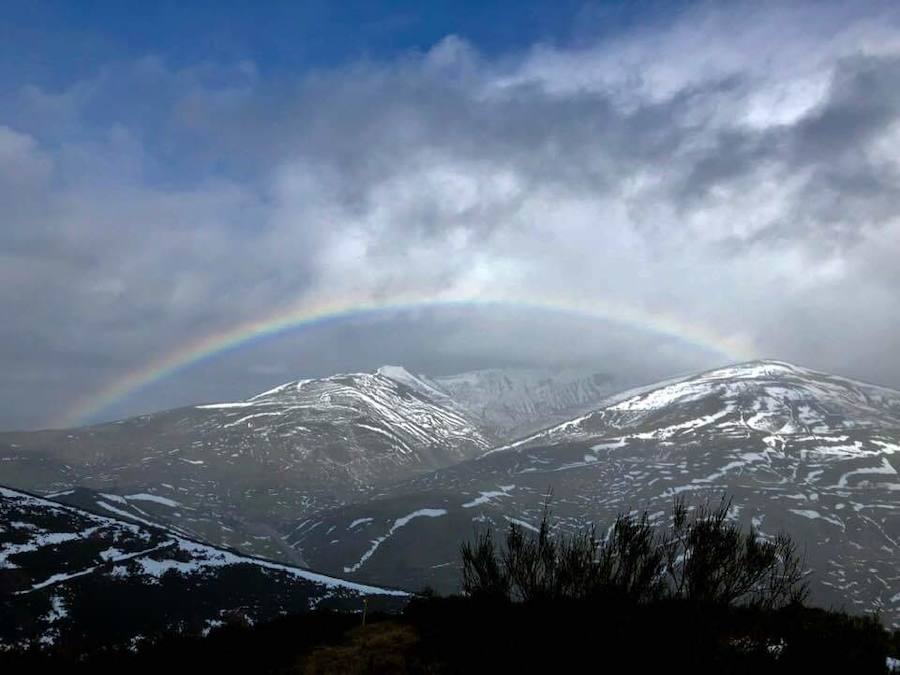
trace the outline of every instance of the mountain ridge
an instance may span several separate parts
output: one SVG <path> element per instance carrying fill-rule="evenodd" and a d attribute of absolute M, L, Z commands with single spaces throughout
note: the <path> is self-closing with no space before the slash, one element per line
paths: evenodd
<path fill-rule="evenodd" d="M 497 429 L 476 420 L 477 411 L 457 404 L 438 382 L 396 366 L 384 366 L 370 373 L 348 373 L 286 382 L 241 401 L 200 404 L 77 429 L 0 434 L 0 456 L 4 469 L 4 480 L 12 486 L 46 494 L 60 493 L 80 485 L 117 498 L 95 499 L 91 504 L 114 516 L 123 505 L 130 514 L 183 531 L 204 541 L 298 564 L 304 563 L 294 550 L 283 543 L 281 531 L 298 517 L 364 497 L 366 493 L 383 485 L 480 455 L 498 442 Z M 150 495 L 153 500 L 128 506 L 120 501 L 136 494 Z"/>
<path fill-rule="evenodd" d="M 318 514 L 291 535 L 291 542 L 317 568 L 378 580 L 390 578 L 410 588 L 430 584 L 443 591 L 453 591 L 458 581 L 457 542 L 471 537 L 472 527 L 504 527 L 512 521 L 531 528 L 537 523 L 548 487 L 553 490 L 553 509 L 561 527 L 574 528 L 588 521 L 608 525 L 618 512 L 647 508 L 654 522 L 660 522 L 677 496 L 692 501 L 733 497 L 732 518 L 768 537 L 783 529 L 808 548 L 810 565 L 814 572 L 814 600 L 856 611 L 881 611 L 888 622 L 900 627 L 900 573 L 895 562 L 900 550 L 900 392 L 769 360 L 728 366 L 616 396 L 602 408 L 457 465 L 397 483 L 374 499 Z M 440 517 L 415 519 L 397 528 L 396 522 L 422 509 L 441 512 Z M 323 542 L 316 532 L 330 529 L 341 536 L 333 542 Z"/>
<path fill-rule="evenodd" d="M 552 487 L 561 527 L 572 528 L 587 521 L 609 522 L 618 511 L 647 506 L 655 519 L 661 518 L 674 497 L 713 498 L 727 492 L 734 498 L 734 518 L 768 536 L 783 528 L 812 545 L 812 564 L 820 578 L 816 591 L 824 601 L 851 603 L 850 609 L 879 607 L 891 621 L 900 621 L 900 575 L 892 559 L 900 550 L 900 480 L 900 392 L 772 360 L 729 365 L 601 397 L 606 379 L 517 372 L 520 379 L 496 370 L 434 379 L 388 365 L 374 372 L 288 382 L 243 401 L 204 405 L 162 413 L 176 431 L 158 425 L 160 416 L 144 416 L 102 428 L 134 432 L 136 465 L 117 470 L 94 445 L 77 446 L 79 430 L 71 430 L 72 452 L 87 450 L 81 466 L 67 465 L 66 472 L 43 490 L 83 484 L 95 490 L 57 496 L 114 516 L 170 527 L 197 539 L 371 583 L 416 589 L 428 584 L 450 592 L 458 581 L 458 543 L 470 536 L 474 526 L 534 525 L 548 487 Z M 585 391 L 600 399 L 592 408 L 511 442 L 490 444 L 488 428 L 473 443 L 468 430 L 480 428 L 476 419 L 520 415 L 542 396 L 549 386 L 550 399 L 578 407 Z M 325 462 L 328 472 L 314 476 L 285 467 L 266 453 L 294 447 L 277 439 L 307 435 L 316 442 L 302 451 Z M 382 481 L 340 482 L 354 452 L 371 469 L 382 451 L 387 459 Z M 27 449 L 11 450 L 0 434 L 0 456 L 5 468 L 30 467 L 20 457 Z M 428 447 L 428 438 L 459 440 L 462 446 Z M 35 454 L 37 475 L 50 459 Z M 234 454 L 254 460 L 249 465 L 235 462 Z M 168 472 L 152 474 L 160 463 Z"/>
<path fill-rule="evenodd" d="M 736 376 L 740 380 L 752 380 L 760 374 L 770 375 L 781 374 L 804 375 L 808 377 L 825 378 L 831 381 L 861 390 L 869 390 L 880 393 L 895 401 L 893 405 L 897 410 L 896 422 L 900 423 L 900 391 L 886 387 L 830 374 L 774 359 L 762 359 L 734 364 L 664 380 L 660 382 L 631 389 L 615 394 L 604 401 L 602 407 L 614 410 L 637 409 L 637 402 L 644 400 L 646 395 L 656 393 L 658 408 L 662 392 L 680 388 L 693 382 L 713 382 Z M 593 411 L 582 416 L 542 430 L 518 440 L 513 443 L 491 449 L 487 454 L 547 439 L 556 430 L 570 430 L 573 426 L 590 419 L 598 411 Z"/>

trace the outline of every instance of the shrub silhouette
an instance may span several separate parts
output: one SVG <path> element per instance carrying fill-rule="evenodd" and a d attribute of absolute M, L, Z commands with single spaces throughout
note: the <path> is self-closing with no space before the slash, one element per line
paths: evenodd
<path fill-rule="evenodd" d="M 509 524 L 502 550 L 495 543 L 492 529 L 485 530 L 461 546 L 463 593 L 473 598 L 527 602 L 607 596 L 641 602 L 670 598 L 724 606 L 745 605 L 769 610 L 803 602 L 807 592 L 802 563 L 795 543 L 783 532 L 770 539 L 762 538 L 753 527 L 746 533 L 727 517 L 732 503 L 724 498 L 713 508 L 708 502 L 690 509 L 682 498 L 675 501 L 668 528 L 655 527 L 646 511 L 640 514 L 619 514 L 603 539 L 597 537 L 594 525 L 569 534 L 554 534 L 548 497 L 537 532 L 527 532 L 520 524 Z"/>
<path fill-rule="evenodd" d="M 797 546 L 786 533 L 778 533 L 773 539 L 763 539 L 753 526 L 748 532 L 742 532 L 738 525 L 727 518 L 732 502 L 723 498 L 715 509 L 707 502 L 690 511 L 682 499 L 674 503 L 671 526 L 662 538 L 671 595 L 695 602 L 725 605 L 743 604 L 771 609 L 802 602 L 808 593 L 804 579 L 802 558 L 797 554 Z"/>
<path fill-rule="evenodd" d="M 474 543 L 466 542 L 462 544 L 461 553 L 464 563 L 462 574 L 462 585 L 464 593 L 468 596 L 481 600 L 499 600 L 508 598 L 510 590 L 509 583 L 509 576 L 504 569 L 497 553 L 493 538 L 493 531 L 489 529 L 477 535 Z"/>

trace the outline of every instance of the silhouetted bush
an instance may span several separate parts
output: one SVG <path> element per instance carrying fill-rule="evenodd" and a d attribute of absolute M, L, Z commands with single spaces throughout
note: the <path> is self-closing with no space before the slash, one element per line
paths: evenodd
<path fill-rule="evenodd" d="M 462 543 L 461 552 L 464 563 L 462 574 L 462 586 L 466 595 L 482 600 L 497 600 L 509 598 L 510 584 L 509 577 L 500 560 L 493 539 L 493 531 L 489 529 L 476 536 L 475 541 Z"/>
<path fill-rule="evenodd" d="M 772 539 L 763 539 L 752 526 L 747 533 L 728 518 L 731 502 L 723 498 L 716 509 L 705 503 L 691 510 L 681 498 L 674 503 L 671 525 L 662 536 L 662 547 L 665 552 L 665 568 L 670 580 L 669 592 L 674 596 L 697 602 L 730 605 L 741 603 L 769 609 L 802 602 L 808 593 L 804 579 L 802 558 L 797 554 L 797 546 L 787 534 L 779 533 Z"/>
<path fill-rule="evenodd" d="M 516 523 L 509 524 L 502 549 L 495 544 L 492 529 L 486 529 L 461 546 L 463 592 L 473 598 L 530 602 L 611 596 L 644 602 L 666 597 L 704 604 L 732 605 L 739 604 L 771 609 L 802 602 L 807 590 L 803 573 L 803 563 L 791 538 L 782 532 L 771 539 L 762 538 L 753 528 L 744 533 L 728 516 L 731 503 L 723 498 L 716 508 L 706 503 L 690 509 L 682 499 L 675 501 L 668 527 L 654 527 L 646 510 L 639 515 L 619 514 L 605 538 L 598 539 L 594 525 L 568 534 L 555 534 L 548 502 L 536 532 L 528 532 Z"/>

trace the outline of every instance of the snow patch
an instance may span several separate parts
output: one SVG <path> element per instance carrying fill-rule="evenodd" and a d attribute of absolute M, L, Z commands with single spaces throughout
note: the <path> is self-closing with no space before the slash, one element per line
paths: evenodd
<path fill-rule="evenodd" d="M 844 530 L 844 525 L 840 520 L 820 514 L 818 511 L 806 509 L 787 509 L 791 512 L 809 519 L 818 519 L 823 520 Z"/>
<path fill-rule="evenodd" d="M 44 620 L 51 624 L 61 619 L 65 618 L 68 614 L 63 598 L 59 595 L 54 595 L 50 598 L 51 608 Z"/>
<path fill-rule="evenodd" d="M 251 407 L 258 404 L 252 401 L 242 402 L 222 403 L 201 405 L 195 406 L 196 409 L 219 409 L 240 408 Z"/>
<path fill-rule="evenodd" d="M 539 532 L 539 528 L 526 521 L 508 516 L 503 517 L 509 522 L 534 532 Z"/>
<path fill-rule="evenodd" d="M 227 424 L 223 425 L 223 428 L 231 428 L 242 424 L 251 419 L 270 416 L 280 416 L 284 414 L 282 410 L 278 412 L 263 412 L 247 415 Z"/>
<path fill-rule="evenodd" d="M 126 499 L 131 500 L 148 501 L 153 502 L 174 508 L 180 506 L 180 503 L 168 498 L 146 493 L 136 493 L 138 494 L 125 495 Z"/>
<path fill-rule="evenodd" d="M 288 382 L 277 386 L 273 388 L 251 397 L 248 401 L 255 401 L 278 393 L 286 389 L 291 386 L 299 383 L 292 382 Z"/>
<path fill-rule="evenodd" d="M 843 474 L 840 478 L 836 487 L 843 488 L 848 486 L 847 480 L 850 476 L 871 474 L 880 475 L 892 475 L 896 476 L 897 472 L 887 459 L 883 458 L 881 467 L 870 467 L 858 469 Z"/>
<path fill-rule="evenodd" d="M 114 547 L 109 548 L 104 550 L 99 553 L 99 557 L 104 561 L 117 560 L 121 558 L 124 554 L 121 550 Z"/>
<path fill-rule="evenodd" d="M 501 488 L 497 491 L 484 491 L 480 492 L 480 496 L 466 503 L 462 504 L 462 508 L 470 508 L 490 502 L 493 498 L 508 497 L 509 495 L 507 489 L 503 489 L 508 486 L 497 486 Z M 510 489 L 515 486 L 509 486 Z"/>
<path fill-rule="evenodd" d="M 373 540 L 371 546 L 354 565 L 344 568 L 344 573 L 352 573 L 356 571 L 374 554 L 378 547 L 394 533 L 398 529 L 403 527 L 416 518 L 423 517 L 435 518 L 443 516 L 447 514 L 446 509 L 419 509 L 419 510 L 397 519 L 386 534 Z"/>

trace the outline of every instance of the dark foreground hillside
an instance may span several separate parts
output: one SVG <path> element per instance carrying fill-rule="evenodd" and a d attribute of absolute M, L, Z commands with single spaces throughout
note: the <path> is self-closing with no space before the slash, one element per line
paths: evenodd
<path fill-rule="evenodd" d="M 358 611 L 366 602 L 371 609 L 397 610 L 407 602 L 407 592 L 366 586 L 196 542 L 168 529 L 103 516 L 0 486 L 0 652 L 35 646 L 62 652 L 91 651 L 113 644 L 134 645 L 161 633 L 202 634 L 229 621 L 262 622 L 284 615 L 322 608 Z"/>
<path fill-rule="evenodd" d="M 44 641 L 43 650 L 0 653 L 0 672 L 143 673 L 457 673 L 556 672 L 829 673 L 884 673 L 900 663 L 900 633 L 889 633 L 876 615 L 862 617 L 805 606 L 807 579 L 795 543 L 783 533 L 770 540 L 742 530 L 729 519 L 730 503 L 724 499 L 717 507 L 705 503 L 692 508 L 676 500 L 669 526 L 655 527 L 647 514 L 621 514 L 600 540 L 592 527 L 569 536 L 555 528 L 548 505 L 536 533 L 511 524 L 502 540 L 488 529 L 461 547 L 464 596 L 438 597 L 426 592 L 413 599 L 399 613 L 375 615 L 319 610 L 254 625 L 245 618 L 233 617 L 206 637 L 161 632 L 118 647 L 87 646 L 75 651 L 74 642 Z"/>
<path fill-rule="evenodd" d="M 254 627 L 231 625 L 216 630 L 205 638 L 161 637 L 136 651 L 110 650 L 79 659 L 76 654 L 0 654 L 0 672 L 130 673 L 399 673 L 610 672 L 681 672 L 684 667 L 695 673 L 886 673 L 889 654 L 900 654 L 900 635 L 887 633 L 876 620 L 800 607 L 771 611 L 711 608 L 672 601 L 641 605 L 626 603 L 597 604 L 589 601 L 559 601 L 529 604 L 479 601 L 461 597 L 417 599 L 399 616 L 374 615 L 363 628 L 360 616 L 328 611 L 288 617 Z"/>

